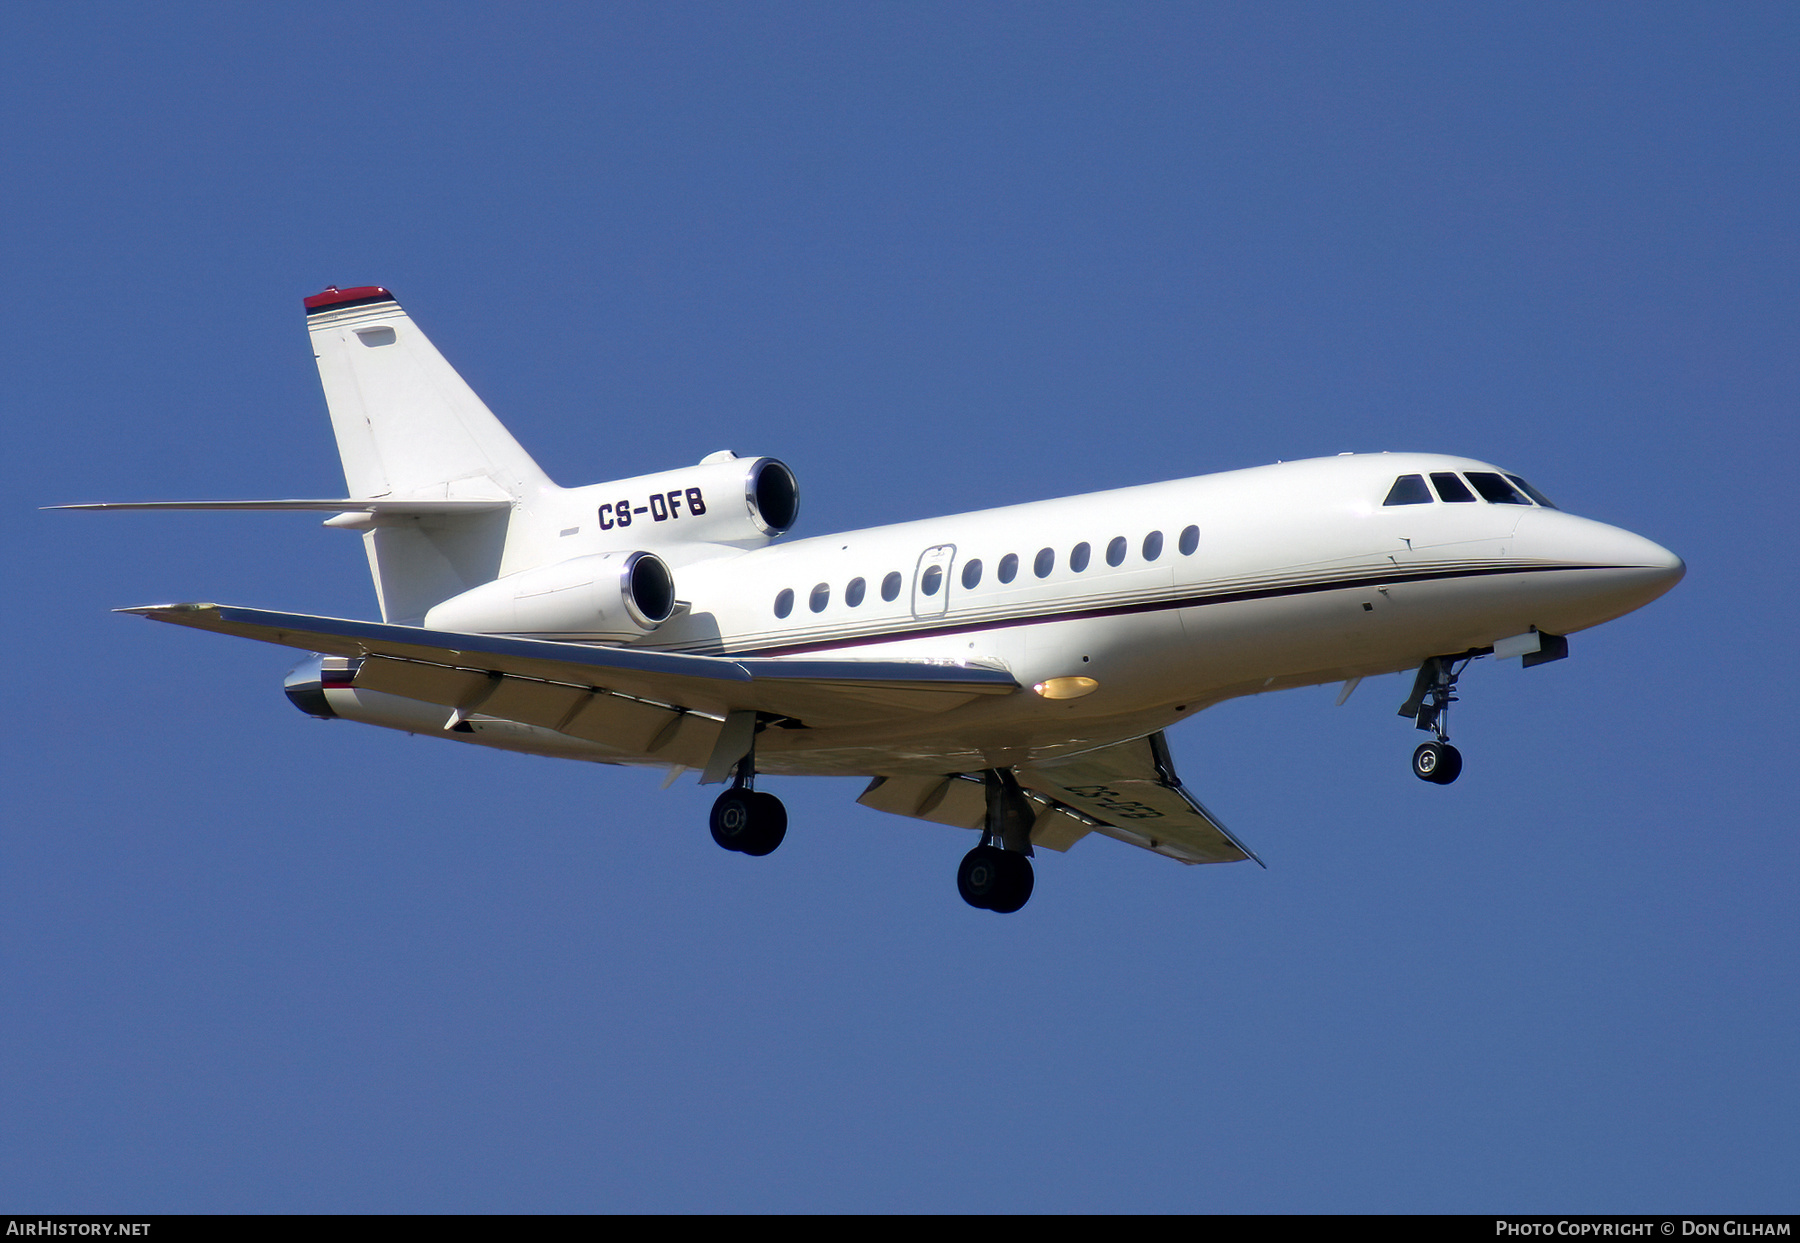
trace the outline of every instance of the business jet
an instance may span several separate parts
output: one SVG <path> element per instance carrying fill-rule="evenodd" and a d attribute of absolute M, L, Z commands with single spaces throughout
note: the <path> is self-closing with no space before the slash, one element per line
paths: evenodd
<path fill-rule="evenodd" d="M 382 286 L 325 289 L 303 305 L 348 488 L 345 498 L 78 505 L 65 508 L 321 511 L 327 527 L 361 533 L 379 602 L 380 623 L 206 603 L 156 604 L 119 611 L 308 651 L 285 690 L 302 712 L 478 745 L 611 764 L 651 766 L 726 786 L 711 809 L 710 833 L 724 849 L 762 857 L 782 843 L 788 814 L 757 778 L 820 774 L 868 777 L 860 804 L 978 833 L 956 876 L 960 895 L 974 908 L 1012 913 L 1032 894 L 1034 848 L 1064 851 L 1095 833 L 1191 864 L 1262 860 L 1181 784 L 1163 734 L 1169 725 L 1231 697 L 1341 681 L 1340 703 L 1370 675 L 1417 671 L 1400 714 L 1430 735 L 1412 754 L 1413 773 L 1437 785 L 1455 781 L 1463 758 L 1449 741 L 1448 712 L 1469 663 L 1486 655 L 1534 666 L 1568 655 L 1568 635 L 1631 612 L 1667 592 L 1686 572 L 1680 558 L 1641 536 L 1563 511 L 1517 474 L 1481 461 L 1424 453 L 1345 454 L 791 541 L 800 487 L 781 460 L 715 452 L 693 466 L 578 488 L 553 484 Z"/>

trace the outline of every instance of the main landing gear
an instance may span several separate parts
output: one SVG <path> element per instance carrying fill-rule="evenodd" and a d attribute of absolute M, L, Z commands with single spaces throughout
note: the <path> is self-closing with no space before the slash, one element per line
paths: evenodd
<path fill-rule="evenodd" d="M 754 790 L 753 752 L 737 764 L 732 787 L 719 796 L 710 813 L 710 828 L 713 839 L 723 848 L 753 856 L 765 856 L 775 850 L 784 839 L 787 827 L 787 814 L 784 806 L 775 795 Z"/>
<path fill-rule="evenodd" d="M 1422 780 L 1442 785 L 1453 783 L 1463 769 L 1461 753 L 1448 742 L 1447 717 L 1450 704 L 1457 701 L 1455 690 L 1458 679 L 1474 657 L 1474 652 L 1460 656 L 1427 658 L 1418 672 L 1411 695 L 1398 714 L 1415 718 L 1417 729 L 1433 731 L 1434 739 L 1417 747 L 1412 758 L 1412 773 Z"/>
<path fill-rule="evenodd" d="M 959 866 L 957 876 L 958 892 L 970 906 L 1000 913 L 1012 913 L 1022 908 L 1031 896 L 1034 884 L 1029 835 L 1035 814 L 1011 770 L 988 770 L 985 774 L 987 811 L 981 843 L 966 855 Z"/>

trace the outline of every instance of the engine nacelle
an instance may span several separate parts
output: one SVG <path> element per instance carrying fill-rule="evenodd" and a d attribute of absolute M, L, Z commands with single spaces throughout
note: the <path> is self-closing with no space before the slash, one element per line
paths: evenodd
<path fill-rule="evenodd" d="M 694 466 L 570 490 L 607 542 L 663 547 L 679 543 L 724 544 L 747 548 L 760 546 L 791 529 L 798 515 L 798 486 L 792 471 L 779 460 L 766 457 L 746 459 L 720 456 Z"/>
<path fill-rule="evenodd" d="M 566 639 L 629 640 L 649 633 L 672 615 L 676 603 L 673 579 L 667 564 L 653 553 L 639 551 L 592 554 L 508 575 L 458 595 L 431 608 L 423 620 L 426 628 L 467 633 L 511 634 Z"/>

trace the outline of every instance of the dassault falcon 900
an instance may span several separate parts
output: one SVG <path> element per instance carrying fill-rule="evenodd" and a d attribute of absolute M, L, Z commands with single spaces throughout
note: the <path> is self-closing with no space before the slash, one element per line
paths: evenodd
<path fill-rule="evenodd" d="M 309 651 L 285 686 L 301 711 L 498 748 L 685 772 L 727 787 L 711 809 L 711 835 L 725 849 L 765 856 L 783 841 L 788 815 L 758 775 L 867 776 L 863 805 L 979 832 L 957 875 L 959 893 L 973 907 L 1010 913 L 1030 898 L 1034 846 L 1062 851 L 1094 832 L 1191 864 L 1257 857 L 1179 782 L 1162 731 L 1212 703 L 1270 690 L 1342 681 L 1344 698 L 1365 676 L 1417 670 L 1401 714 L 1429 733 L 1411 760 L 1418 778 L 1447 785 L 1463 766 L 1446 728 L 1460 673 L 1478 656 L 1521 657 L 1527 667 L 1566 656 L 1568 635 L 1633 611 L 1669 590 L 1686 571 L 1680 558 L 1643 537 L 1562 511 L 1521 477 L 1480 461 L 1421 453 L 1346 454 L 792 541 L 799 487 L 782 461 L 718 451 L 691 467 L 571 489 L 553 484 L 383 288 L 366 285 L 305 298 L 309 331 L 346 479 L 347 497 L 310 500 L 147 502 L 69 508 L 323 511 L 329 526 L 362 533 L 383 620 L 379 623 L 198 603 L 144 606 L 121 611 Z"/>

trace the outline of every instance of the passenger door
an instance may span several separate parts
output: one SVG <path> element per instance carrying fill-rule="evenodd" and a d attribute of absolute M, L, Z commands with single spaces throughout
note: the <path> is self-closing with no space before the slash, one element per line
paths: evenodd
<path fill-rule="evenodd" d="M 913 581 L 912 610 L 914 617 L 921 620 L 945 616 L 948 609 L 951 579 L 951 570 L 956 550 L 955 545 L 943 544 L 926 549 L 919 560 Z"/>

